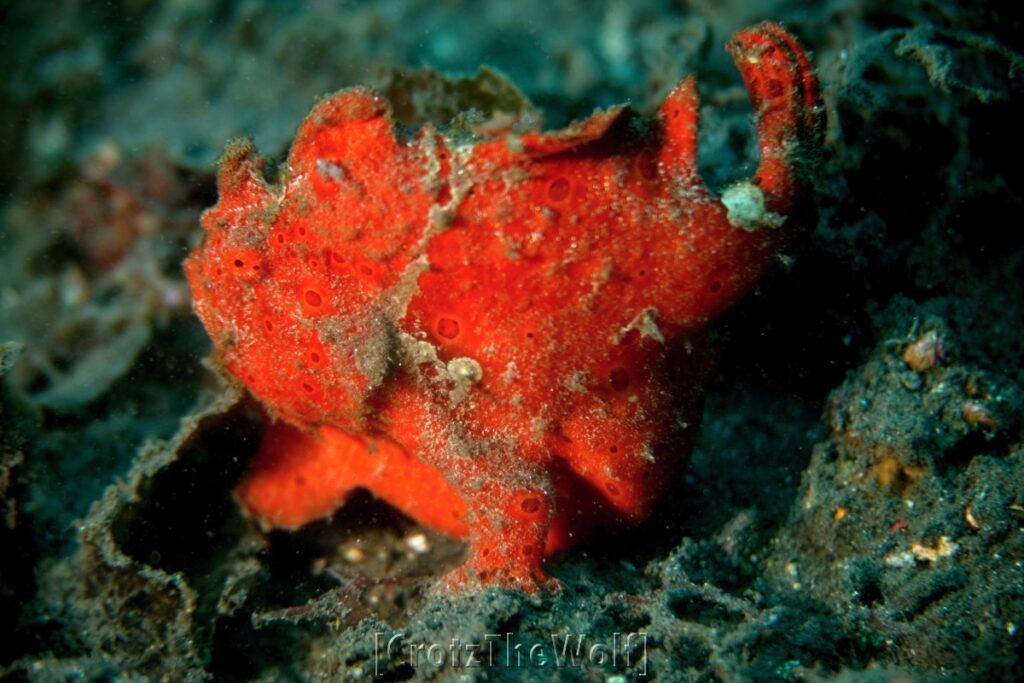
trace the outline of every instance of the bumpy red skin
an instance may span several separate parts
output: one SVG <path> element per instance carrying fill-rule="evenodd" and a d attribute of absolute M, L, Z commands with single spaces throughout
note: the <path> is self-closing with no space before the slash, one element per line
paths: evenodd
<path fill-rule="evenodd" d="M 644 122 L 626 107 L 614 108 L 561 131 L 504 136 L 460 147 L 427 126 L 412 140 L 397 139 L 385 100 L 366 89 L 347 89 L 320 103 L 302 124 L 279 183 L 269 187 L 251 144 L 233 144 L 220 165 L 219 203 L 204 214 L 205 240 L 185 264 L 198 314 L 211 334 L 219 360 L 271 414 L 260 453 L 237 491 L 245 510 L 267 525 L 294 528 L 332 513 L 355 487 L 365 487 L 422 523 L 469 541 L 468 561 L 447 585 L 468 587 L 501 584 L 532 590 L 545 581 L 543 557 L 602 530 L 643 520 L 689 454 L 699 419 L 706 364 L 701 331 L 766 271 L 787 235 L 778 225 L 800 189 L 793 161 L 816 141 L 819 106 L 814 75 L 807 57 L 793 38 L 777 25 L 765 24 L 736 34 L 730 46 L 754 103 L 762 159 L 750 191 L 763 198 L 766 211 L 742 225 L 703 185 L 696 171 L 697 101 L 693 77 L 681 82 L 650 121 Z"/>

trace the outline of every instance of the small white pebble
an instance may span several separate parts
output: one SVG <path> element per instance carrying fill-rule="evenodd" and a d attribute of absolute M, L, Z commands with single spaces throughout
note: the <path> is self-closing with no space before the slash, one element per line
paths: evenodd
<path fill-rule="evenodd" d="M 900 568 L 914 566 L 916 560 L 913 554 L 906 551 L 888 554 L 883 560 L 886 566 L 896 568 Z"/>
<path fill-rule="evenodd" d="M 430 550 L 428 539 L 423 533 L 417 533 L 405 538 L 405 544 L 417 554 L 424 554 Z"/>
<path fill-rule="evenodd" d="M 362 549 L 356 546 L 349 546 L 343 552 L 343 558 L 348 562 L 352 564 L 360 563 L 365 559 L 365 555 Z"/>

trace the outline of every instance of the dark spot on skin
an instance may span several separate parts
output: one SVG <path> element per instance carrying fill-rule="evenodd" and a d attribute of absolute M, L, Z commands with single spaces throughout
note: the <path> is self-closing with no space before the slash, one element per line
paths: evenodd
<path fill-rule="evenodd" d="M 437 324 L 437 331 L 440 337 L 450 340 L 456 338 L 460 332 L 460 326 L 457 320 L 449 318 L 440 318 Z"/>
<path fill-rule="evenodd" d="M 522 510 L 528 514 L 536 514 L 541 509 L 541 504 L 539 500 L 532 497 L 522 499 L 521 506 Z"/>
<path fill-rule="evenodd" d="M 561 202 L 568 198 L 571 188 L 570 183 L 565 177 L 560 177 L 551 181 L 547 190 L 549 199 L 554 202 Z"/>
<path fill-rule="evenodd" d="M 624 368 L 620 367 L 616 367 L 611 370 L 609 374 L 609 381 L 612 388 L 616 391 L 625 391 L 630 385 L 630 379 L 628 371 Z"/>
<path fill-rule="evenodd" d="M 650 154 L 642 154 L 637 158 L 636 165 L 637 170 L 642 177 L 647 180 L 655 180 L 658 176 L 658 163 L 654 156 Z"/>

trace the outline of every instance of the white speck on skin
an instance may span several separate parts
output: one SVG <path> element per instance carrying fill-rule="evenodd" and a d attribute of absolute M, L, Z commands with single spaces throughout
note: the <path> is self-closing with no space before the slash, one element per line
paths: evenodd
<path fill-rule="evenodd" d="M 721 200 L 727 211 L 727 219 L 732 226 L 748 232 L 754 232 L 763 227 L 776 228 L 781 226 L 785 222 L 785 217 L 768 211 L 765 206 L 764 194 L 758 186 L 747 179 L 734 184 L 725 189 L 721 196 Z"/>
<path fill-rule="evenodd" d="M 447 365 L 447 370 L 452 379 L 459 384 L 464 385 L 468 385 L 475 384 L 482 380 L 483 375 L 483 371 L 480 365 L 476 360 L 466 357 L 459 357 L 449 361 Z"/>
<path fill-rule="evenodd" d="M 614 345 L 619 345 L 629 332 L 636 330 L 642 338 L 650 339 L 664 344 L 665 339 L 658 326 L 656 320 L 658 313 L 657 307 L 647 307 L 637 314 L 629 324 L 622 328 L 616 333 L 611 340 Z"/>
<path fill-rule="evenodd" d="M 587 391 L 586 382 L 586 378 L 587 376 L 585 372 L 577 370 L 573 372 L 570 376 L 564 383 L 565 388 L 569 391 L 579 393 Z"/>
<path fill-rule="evenodd" d="M 501 378 L 505 384 L 510 384 L 520 378 L 520 375 L 518 369 L 514 361 L 509 361 L 504 372 L 502 373 Z"/>
<path fill-rule="evenodd" d="M 317 159 L 316 164 L 316 171 L 322 178 L 329 179 L 340 184 L 345 182 L 348 175 L 344 168 L 338 164 L 324 159 Z"/>

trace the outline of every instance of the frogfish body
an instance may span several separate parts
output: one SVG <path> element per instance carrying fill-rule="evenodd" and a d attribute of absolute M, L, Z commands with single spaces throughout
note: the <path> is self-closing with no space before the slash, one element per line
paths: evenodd
<path fill-rule="evenodd" d="M 336 511 L 352 490 L 362 486 L 424 525 L 469 541 L 467 562 L 446 583 L 455 588 L 501 584 L 532 591 L 549 580 L 541 567 L 545 557 L 601 532 L 643 521 L 689 455 L 699 420 L 706 375 L 705 328 L 763 275 L 792 231 L 785 221 L 801 190 L 800 160 L 818 143 L 820 109 L 816 81 L 808 58 L 794 38 L 777 25 L 767 23 L 735 34 L 729 45 L 753 102 L 761 161 L 754 178 L 728 187 L 719 198 L 706 188 L 697 173 L 697 99 L 694 78 L 683 79 L 653 116 L 645 119 L 623 105 L 554 132 L 502 133 L 467 145 L 425 126 L 411 139 L 396 136 L 387 101 L 365 88 L 343 90 L 318 104 L 301 126 L 279 180 L 269 185 L 251 143 L 233 143 L 219 165 L 219 202 L 203 215 L 204 240 L 185 264 L 197 313 L 211 336 L 220 365 L 261 403 L 269 417 L 260 450 L 236 492 L 246 511 L 265 525 L 292 529 Z"/>

